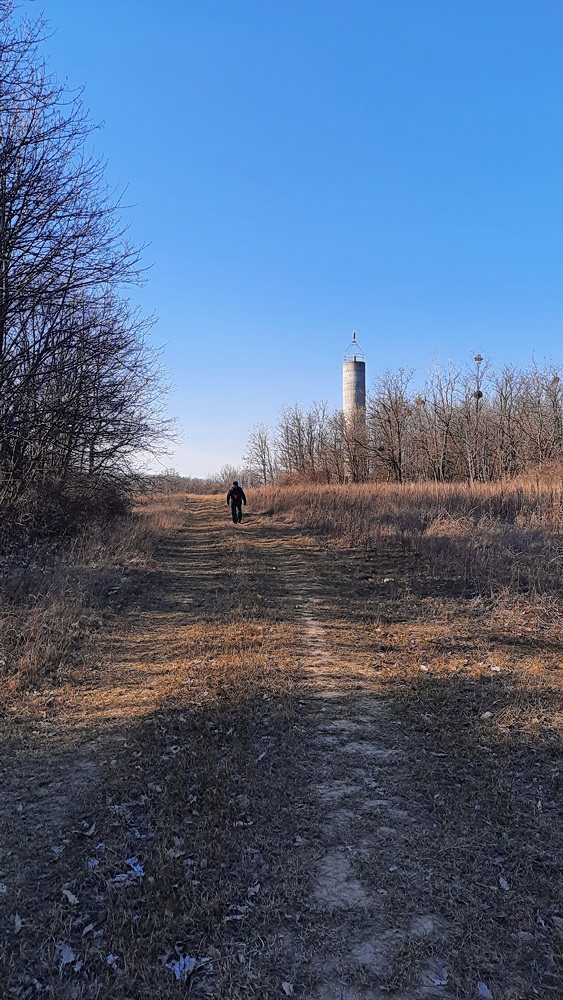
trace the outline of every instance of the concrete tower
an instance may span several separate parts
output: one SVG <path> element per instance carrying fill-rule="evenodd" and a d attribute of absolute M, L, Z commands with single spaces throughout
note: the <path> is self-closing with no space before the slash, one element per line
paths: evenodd
<path fill-rule="evenodd" d="M 353 339 L 344 356 L 343 367 L 343 409 L 346 420 L 361 417 L 365 416 L 366 394 L 365 365 L 365 358 L 356 340 L 356 333 L 354 332 Z"/>

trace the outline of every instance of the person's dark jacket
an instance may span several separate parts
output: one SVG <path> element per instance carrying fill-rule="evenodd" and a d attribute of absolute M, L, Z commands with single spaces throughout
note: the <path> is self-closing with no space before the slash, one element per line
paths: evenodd
<path fill-rule="evenodd" d="M 233 487 L 228 491 L 227 498 L 227 504 L 231 503 L 236 505 L 247 504 L 246 497 L 242 487 Z M 233 492 L 235 495 L 233 498 Z"/>

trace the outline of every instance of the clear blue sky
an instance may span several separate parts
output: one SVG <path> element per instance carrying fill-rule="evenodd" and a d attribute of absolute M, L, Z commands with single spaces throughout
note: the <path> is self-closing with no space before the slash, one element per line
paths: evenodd
<path fill-rule="evenodd" d="M 341 356 L 355 330 L 368 358 L 368 382 L 385 367 L 411 366 L 423 371 L 435 359 L 463 361 L 478 350 L 500 363 L 561 358 L 563 234 L 563 5 L 557 0 L 163 0 L 41 1 L 54 33 L 45 46 L 52 68 L 72 85 L 85 84 L 85 102 L 104 125 L 96 144 L 109 161 L 109 179 L 127 189 L 133 237 L 149 244 L 145 260 L 152 265 L 149 284 L 134 297 L 160 318 L 153 338 L 162 345 L 175 388 L 169 402 L 187 440 L 168 463 L 186 474 L 202 474 L 239 459 L 252 423 L 274 421 L 283 404 L 324 399 L 339 406 Z"/>

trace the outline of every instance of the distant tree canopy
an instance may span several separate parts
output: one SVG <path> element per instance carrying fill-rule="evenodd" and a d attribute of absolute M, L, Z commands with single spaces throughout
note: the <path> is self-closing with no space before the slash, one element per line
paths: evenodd
<path fill-rule="evenodd" d="M 93 127 L 79 97 L 70 93 L 48 72 L 38 50 L 44 28 L 41 22 L 16 21 L 12 0 L 0 0 L 0 504 L 16 518 L 28 517 L 50 497 L 71 492 L 86 503 L 103 481 L 122 479 L 134 455 L 151 446 L 164 429 L 158 413 L 161 383 L 157 360 L 145 341 L 149 325 L 123 296 L 123 288 L 140 279 L 140 250 L 130 243 L 115 200 L 105 181 L 104 165 L 91 151 Z"/>
<path fill-rule="evenodd" d="M 429 374 L 421 391 L 412 388 L 414 373 L 409 370 L 387 371 L 377 378 L 369 394 L 365 414 L 354 421 L 346 420 L 340 411 L 329 413 L 325 404 L 316 404 L 307 412 L 296 406 L 284 410 L 274 431 L 259 424 L 251 432 L 245 457 L 246 466 L 262 484 L 282 476 L 328 483 L 332 482 L 377 480 L 400 482 L 422 480 L 447 481 L 495 481 L 563 458 L 563 384 L 554 366 L 520 368 L 510 365 L 497 372 L 479 354 L 466 369 L 436 366 Z"/>
<path fill-rule="evenodd" d="M 173 468 L 165 469 L 160 473 L 145 477 L 144 483 L 146 492 L 154 491 L 167 494 L 176 493 L 185 493 L 207 495 L 226 493 L 235 479 L 243 485 L 252 487 L 262 485 L 259 477 L 249 469 L 244 467 L 239 468 L 228 464 L 215 473 L 211 473 L 204 477 L 183 476 Z"/>

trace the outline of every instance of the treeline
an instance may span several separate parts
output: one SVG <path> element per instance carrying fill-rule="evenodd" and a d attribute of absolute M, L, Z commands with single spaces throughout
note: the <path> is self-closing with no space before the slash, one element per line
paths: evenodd
<path fill-rule="evenodd" d="M 468 368 L 434 367 L 421 391 L 413 388 L 414 372 L 403 368 L 382 374 L 375 382 L 368 396 L 366 411 L 355 420 L 346 420 L 341 411 L 330 412 L 325 404 L 316 404 L 307 412 L 297 405 L 284 410 L 274 430 L 258 423 L 251 432 L 244 460 L 252 476 L 263 485 L 283 476 L 296 480 L 332 483 L 348 481 L 381 481 L 492 482 L 553 461 L 563 457 L 563 387 L 557 370 L 551 365 L 520 368 L 510 365 L 497 372 L 478 354 Z"/>
<path fill-rule="evenodd" d="M 0 506 L 3 528 L 40 521 L 53 527 L 97 508 L 119 509 L 131 477 L 131 458 L 152 445 L 164 428 L 159 416 L 161 381 L 157 361 L 145 340 L 149 324 L 128 302 L 123 289 L 140 279 L 140 250 L 132 245 L 120 217 L 120 206 L 106 182 L 103 162 L 93 153 L 93 127 L 78 95 L 71 93 L 48 72 L 38 49 L 44 33 L 42 22 L 16 21 L 13 2 L 0 0 Z"/>
<path fill-rule="evenodd" d="M 262 485 L 260 479 L 253 471 L 246 467 L 236 467 L 226 463 L 218 472 L 203 477 L 183 476 L 174 468 L 165 469 L 162 473 L 146 477 L 144 484 L 144 492 L 148 493 L 155 492 L 161 494 L 187 493 L 199 495 L 206 495 L 221 494 L 227 492 L 235 479 L 247 486 L 257 486 Z"/>

